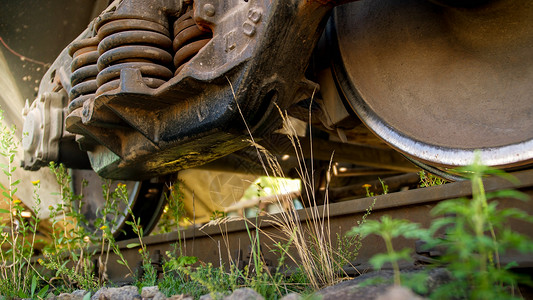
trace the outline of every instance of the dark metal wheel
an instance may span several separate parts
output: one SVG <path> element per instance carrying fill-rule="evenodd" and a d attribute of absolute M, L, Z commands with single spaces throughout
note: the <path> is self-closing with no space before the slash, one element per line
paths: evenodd
<path fill-rule="evenodd" d="M 473 160 L 474 150 L 479 149 L 484 164 L 509 168 L 530 164 L 533 160 L 533 108 L 531 96 L 533 92 L 533 30 L 532 22 L 533 4 L 529 1 L 508 0 L 498 1 L 470 1 L 468 7 L 456 7 L 418 0 L 399 1 L 389 0 L 355 2 L 336 8 L 327 31 L 332 56 L 334 76 L 352 111 L 376 134 L 403 154 L 429 165 L 446 168 L 469 164 Z"/>
<path fill-rule="evenodd" d="M 156 179 L 141 181 L 113 181 L 109 190 L 113 191 L 119 183 L 125 184 L 129 195 L 128 204 L 131 208 L 134 217 L 140 219 L 140 224 L 143 229 L 144 235 L 148 235 L 156 225 L 164 207 L 165 201 L 165 184 Z M 88 222 L 89 230 L 96 230 L 94 223 L 96 219 L 101 217 L 101 211 L 105 204 L 105 200 L 103 194 L 102 180 L 93 170 L 86 170 L 72 169 L 71 171 L 73 190 L 75 194 L 83 193 L 83 202 L 82 211 Z M 116 218 L 115 225 L 111 230 L 116 240 L 122 240 L 136 237 L 136 235 L 131 227 L 125 222 L 131 220 L 132 216 L 128 212 L 127 207 L 125 202 L 119 202 L 117 206 L 118 216 L 108 215 L 106 217 L 109 222 Z M 87 186 L 82 188 L 83 180 L 87 181 Z"/>

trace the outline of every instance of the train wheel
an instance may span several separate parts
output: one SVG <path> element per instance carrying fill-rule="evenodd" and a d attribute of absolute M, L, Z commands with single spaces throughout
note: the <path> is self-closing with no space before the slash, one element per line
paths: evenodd
<path fill-rule="evenodd" d="M 144 235 L 149 234 L 156 225 L 164 207 L 165 201 L 165 186 L 163 182 L 155 179 L 143 181 L 131 181 L 119 182 L 126 185 L 129 197 L 128 204 L 131 208 L 134 217 L 140 219 L 140 224 L 143 229 Z M 102 180 L 93 170 L 86 170 L 72 169 L 71 172 L 74 194 L 83 194 L 82 204 L 82 212 L 87 219 L 90 230 L 95 230 L 94 222 L 98 218 L 102 217 L 100 213 L 105 204 L 103 193 Z M 126 221 L 130 220 L 132 216 L 128 212 L 126 203 L 120 202 L 117 207 L 118 216 L 112 215 L 106 215 L 108 221 L 116 220 L 115 225 L 111 230 L 116 240 L 121 240 L 133 238 L 137 236 L 133 231 L 132 227 L 126 224 Z M 112 192 L 117 187 L 118 181 L 113 181 L 110 188 Z M 82 187 L 84 179 L 88 186 Z"/>
<path fill-rule="evenodd" d="M 458 1 L 378 0 L 353 2 L 336 8 L 327 30 L 329 46 L 332 51 L 332 69 L 337 82 L 348 103 L 348 107 L 376 134 L 399 151 L 412 158 L 426 164 L 443 168 L 448 168 L 471 163 L 476 149 L 480 149 L 483 164 L 508 168 L 523 166 L 533 163 L 533 108 L 531 96 L 533 92 L 533 28 L 532 24 L 533 6 L 529 1 L 510 0 L 498 1 L 464 1 L 470 5 L 455 6 Z"/>

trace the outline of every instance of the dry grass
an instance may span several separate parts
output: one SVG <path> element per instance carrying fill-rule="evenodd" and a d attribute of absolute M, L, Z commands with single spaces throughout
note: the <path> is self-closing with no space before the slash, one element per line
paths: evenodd
<path fill-rule="evenodd" d="M 329 184 L 328 180 L 326 187 L 324 205 L 318 207 L 315 190 L 313 160 L 313 155 L 311 150 L 310 166 L 307 165 L 302 148 L 295 129 L 287 113 L 278 108 L 279 112 L 283 120 L 285 132 L 293 147 L 299 164 L 297 172 L 302 182 L 302 198 L 307 199 L 307 209 L 303 210 L 307 221 L 302 224 L 300 215 L 291 199 L 286 199 L 281 195 L 276 196 L 278 204 L 288 206 L 287 209 L 278 214 L 272 215 L 269 221 L 280 230 L 282 236 L 275 236 L 265 233 L 268 238 L 275 242 L 283 240 L 290 244 L 295 251 L 295 255 L 286 247 L 280 247 L 282 252 L 294 262 L 299 265 L 312 286 L 316 290 L 323 287 L 335 284 L 342 280 L 347 275 L 342 273 L 342 265 L 349 263 L 348 259 L 343 259 L 332 243 L 329 218 L 329 200 L 327 191 Z M 261 145 L 256 142 L 237 103 L 238 110 L 242 117 L 250 137 L 249 143 L 256 149 L 258 158 L 267 176 L 271 178 L 280 177 L 286 177 L 276 157 Z M 332 153 L 328 173 L 330 172 L 334 153 Z M 310 143 L 314 142 L 311 137 Z"/>

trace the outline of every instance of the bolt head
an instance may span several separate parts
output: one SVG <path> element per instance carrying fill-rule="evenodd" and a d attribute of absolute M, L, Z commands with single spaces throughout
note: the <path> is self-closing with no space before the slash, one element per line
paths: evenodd
<path fill-rule="evenodd" d="M 203 10 L 206 16 L 211 17 L 215 16 L 216 10 L 213 4 L 208 4 L 210 3 L 203 5 Z"/>
<path fill-rule="evenodd" d="M 248 13 L 248 19 L 252 21 L 252 22 L 257 24 L 260 20 L 262 16 L 262 12 L 260 9 L 256 8 L 251 8 Z"/>
<path fill-rule="evenodd" d="M 250 37 L 252 37 L 255 33 L 255 31 L 256 29 L 254 24 L 248 21 L 245 21 L 242 26 L 244 34 Z"/>

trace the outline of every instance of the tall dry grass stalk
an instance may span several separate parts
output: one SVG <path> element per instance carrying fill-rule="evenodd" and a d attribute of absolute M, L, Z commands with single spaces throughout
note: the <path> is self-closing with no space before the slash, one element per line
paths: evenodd
<path fill-rule="evenodd" d="M 334 284 L 340 281 L 343 276 L 340 272 L 339 264 L 345 264 L 334 260 L 340 256 L 337 256 L 332 241 L 330 226 L 329 213 L 328 180 L 322 206 L 318 206 L 316 196 L 314 178 L 313 158 L 311 153 L 311 167 L 306 162 L 301 145 L 295 129 L 286 112 L 279 111 L 283 119 L 285 130 L 294 150 L 299 165 L 297 171 L 302 183 L 301 194 L 305 200 L 307 209 L 301 211 L 306 221 L 302 223 L 300 214 L 295 207 L 292 199 L 285 199 L 281 196 L 276 200 L 280 203 L 289 203 L 289 209 L 285 210 L 278 214 L 271 216 L 271 221 L 292 244 L 298 256 L 294 258 L 287 250 L 285 254 L 301 267 L 314 289 Z M 266 150 L 258 145 L 254 145 L 268 161 L 267 167 L 273 172 L 272 177 L 285 177 L 276 157 Z M 330 172 L 333 158 L 332 152 L 328 173 Z"/>
<path fill-rule="evenodd" d="M 288 208 L 280 213 L 271 216 L 269 222 L 281 231 L 281 236 L 276 236 L 263 232 L 270 239 L 275 242 L 283 240 L 291 244 L 292 248 L 296 250 L 296 256 L 291 253 L 288 247 L 282 247 L 280 250 L 295 263 L 300 266 L 313 288 L 317 289 L 337 283 L 347 275 L 342 273 L 342 266 L 350 262 L 345 258 L 343 262 L 342 256 L 333 245 L 331 236 L 329 214 L 329 199 L 328 195 L 329 179 L 326 185 L 325 197 L 323 206 L 318 206 L 315 191 L 313 157 L 311 149 L 310 166 L 308 167 L 296 130 L 287 113 L 283 111 L 276 105 L 283 120 L 285 130 L 294 150 L 299 165 L 297 171 L 302 183 L 302 198 L 307 199 L 307 208 L 303 212 L 306 221 L 302 224 L 300 215 L 291 199 L 286 199 L 277 194 L 276 200 L 282 208 L 284 203 L 288 203 Z M 276 157 L 265 148 L 256 142 L 248 126 L 239 106 L 236 101 L 238 110 L 243 120 L 250 137 L 249 143 L 256 149 L 259 160 L 268 178 L 286 177 Z M 334 153 L 332 153 L 328 173 L 330 172 Z M 309 107 L 309 120 L 311 120 L 311 111 Z M 307 124 L 311 130 L 311 123 Z M 228 79 L 233 92 L 233 87 Z M 312 147 L 312 137 L 310 141 Z"/>

